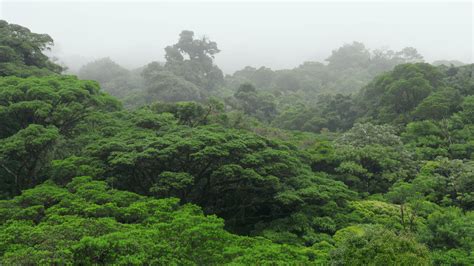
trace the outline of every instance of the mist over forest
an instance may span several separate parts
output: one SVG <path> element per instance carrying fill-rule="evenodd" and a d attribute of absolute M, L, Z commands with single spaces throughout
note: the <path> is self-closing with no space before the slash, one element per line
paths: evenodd
<path fill-rule="evenodd" d="M 83 2 L 3 1 L 0 7 L 0 265 L 445 265 L 474 265 L 474 109 L 473 18 L 471 2 L 301 2 L 228 2 Z"/>
<path fill-rule="evenodd" d="M 128 69 L 138 68 L 152 61 L 165 61 L 163 48 L 175 42 L 178 34 L 183 30 L 193 30 L 198 38 L 205 36 L 218 43 L 221 51 L 214 61 L 227 74 L 232 74 L 246 66 L 259 67 L 264 66 L 275 70 L 295 68 L 306 61 L 316 61 L 324 63 L 333 50 L 355 41 L 360 42 L 372 50 L 385 48 L 398 51 L 406 47 L 415 47 L 428 63 L 440 60 L 455 60 L 472 64 L 472 5 L 470 1 L 328 1 L 304 1 L 300 2 L 286 1 L 240 1 L 143 1 L 139 3 L 132 1 L 23 1 L 3 0 L 0 5 L 0 16 L 9 22 L 26 26 L 34 32 L 47 33 L 55 38 L 55 45 L 52 49 L 52 54 L 60 59 L 72 70 L 76 71 L 84 64 L 107 56 Z"/>

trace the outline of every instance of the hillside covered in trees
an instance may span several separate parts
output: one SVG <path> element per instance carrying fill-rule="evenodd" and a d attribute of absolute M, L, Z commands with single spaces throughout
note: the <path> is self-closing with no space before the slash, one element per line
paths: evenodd
<path fill-rule="evenodd" d="M 354 42 L 334 50 L 325 63 L 307 62 L 293 69 L 281 70 L 248 67 L 226 76 L 213 61 L 219 51 L 217 43 L 187 30 L 180 33 L 175 44 L 165 47 L 165 62 L 156 61 L 131 71 L 106 58 L 87 63 L 76 75 L 64 75 L 64 69 L 43 53 L 54 44 L 50 35 L 34 33 L 24 27 L 0 20 L 0 265 L 68 264 L 83 265 L 474 265 L 474 65 L 455 65 L 448 62 L 426 63 L 416 49 L 409 47 L 400 51 L 367 49 L 362 43 Z"/>

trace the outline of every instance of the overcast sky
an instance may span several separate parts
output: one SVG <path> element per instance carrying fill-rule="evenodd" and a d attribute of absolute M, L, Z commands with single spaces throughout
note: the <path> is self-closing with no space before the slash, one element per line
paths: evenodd
<path fill-rule="evenodd" d="M 0 17 L 11 23 L 23 25 L 38 33 L 47 33 L 56 41 L 55 54 L 67 62 L 76 61 L 80 63 L 106 56 L 127 67 L 138 67 L 152 61 L 164 61 L 164 47 L 177 41 L 179 32 L 184 29 L 193 30 L 198 37 L 204 35 L 217 42 L 222 52 L 216 56 L 216 62 L 227 74 L 247 66 L 267 66 L 274 69 L 291 68 L 310 60 L 322 61 L 329 56 L 332 50 L 346 43 L 360 41 L 370 48 L 386 47 L 396 50 L 409 46 L 417 48 L 427 61 L 449 59 L 473 62 L 473 7 L 471 1 L 459 2 L 378 2 L 273 2 L 266 1 L 261 3 L 241 2 L 149 2 L 49 2 L 37 1 L 33 2 L 0 0 Z"/>

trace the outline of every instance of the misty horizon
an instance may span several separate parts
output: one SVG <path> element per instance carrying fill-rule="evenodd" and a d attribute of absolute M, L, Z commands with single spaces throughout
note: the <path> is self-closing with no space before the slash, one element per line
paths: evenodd
<path fill-rule="evenodd" d="M 181 30 L 192 30 L 198 38 L 204 36 L 216 42 L 221 52 L 216 55 L 215 62 L 227 75 L 247 66 L 259 67 L 264 66 L 275 70 L 294 68 L 306 61 L 316 61 L 324 63 L 333 50 L 357 40 L 371 50 L 383 48 L 397 51 L 407 47 L 415 47 L 428 63 L 438 60 L 456 60 L 466 63 L 472 63 L 472 2 L 441 3 L 407 3 L 344 3 L 340 2 L 330 3 L 321 2 L 292 4 L 288 3 L 217 3 L 207 2 L 187 3 L 145 2 L 138 4 L 131 2 L 112 3 L 108 2 L 93 3 L 89 2 L 21 2 L 3 1 L 1 5 L 1 18 L 11 23 L 27 26 L 34 32 L 47 33 L 56 41 L 51 54 L 75 71 L 84 64 L 107 56 L 119 64 L 131 69 L 143 66 L 153 61 L 164 62 L 164 48 L 176 42 Z"/>
<path fill-rule="evenodd" d="M 333 0 L 336 2 L 273 0 L 221 0 L 215 3 L 198 0 L 146 0 L 121 2 L 81 0 L 0 0 L 0 265 L 454 265 L 474 265 L 474 119 L 473 6 L 472 1 L 425 0 L 390 2 L 394 0 Z"/>

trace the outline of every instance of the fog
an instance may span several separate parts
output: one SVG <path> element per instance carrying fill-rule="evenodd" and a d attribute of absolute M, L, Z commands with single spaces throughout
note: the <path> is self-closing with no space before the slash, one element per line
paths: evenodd
<path fill-rule="evenodd" d="M 277 69 L 294 67 L 306 61 L 322 61 L 329 56 L 332 50 L 352 41 L 361 41 L 370 49 L 386 47 L 397 51 L 408 46 L 416 47 L 428 62 L 441 59 L 458 60 L 468 63 L 473 62 L 473 7 L 471 2 L 417 2 L 382 3 L 366 2 L 314 2 L 310 3 L 270 2 L 252 3 L 248 2 L 232 3 L 195 2 L 191 3 L 179 2 L 48 2 L 2 1 L 1 6 L 1 18 L 9 22 L 26 26 L 34 32 L 49 34 L 55 41 L 54 55 L 74 69 L 91 60 L 107 56 L 120 64 L 130 68 L 139 67 L 151 61 L 164 61 L 164 47 L 176 42 L 182 29 L 193 30 L 197 36 L 206 36 L 217 43 L 221 51 L 216 57 L 216 63 L 226 74 L 247 66 L 265 66 Z"/>

